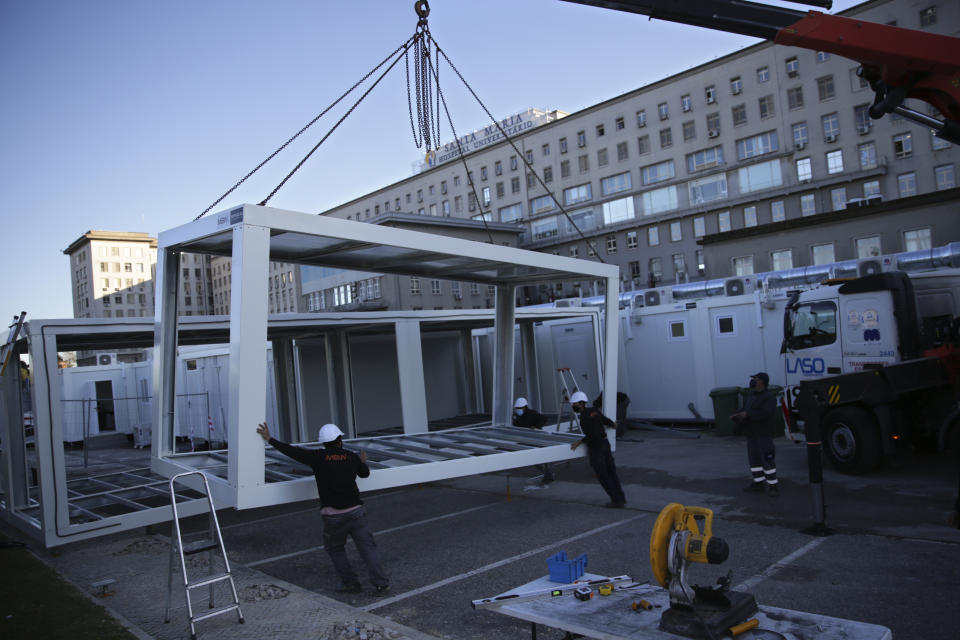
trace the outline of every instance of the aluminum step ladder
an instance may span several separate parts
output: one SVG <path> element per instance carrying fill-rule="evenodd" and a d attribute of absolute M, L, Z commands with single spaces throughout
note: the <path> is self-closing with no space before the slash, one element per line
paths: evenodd
<path fill-rule="evenodd" d="M 237 590 L 231 572 L 209 486 L 206 476 L 201 471 L 191 471 L 178 474 L 172 477 L 169 482 L 173 515 L 171 537 L 171 550 L 168 577 L 168 584 L 164 622 L 169 623 L 175 565 L 178 559 L 184 583 L 186 604 L 192 640 L 197 640 L 196 622 L 233 611 L 237 613 L 239 623 L 245 623 L 240 607 Z M 203 490 L 208 502 L 208 537 L 200 540 L 184 543 L 180 525 L 174 484 L 180 479 L 192 475 L 200 476 L 203 482 Z M 192 580 L 188 577 L 186 557 L 203 552 L 208 552 L 210 574 L 204 578 Z M 209 587 L 209 611 L 194 615 L 191 597 L 191 591 L 205 586 Z M 229 584 L 233 602 L 225 607 L 214 608 L 214 586 L 221 581 Z M 214 567 L 214 553 L 218 549 L 223 561 L 223 571 L 217 572 Z"/>
<path fill-rule="evenodd" d="M 578 433 L 582 432 L 579 420 L 579 415 L 573 411 L 570 401 L 572 394 L 580 390 L 577 384 L 575 375 L 570 367 L 562 367 L 557 369 L 560 386 L 558 393 L 557 422 L 557 431 L 561 432 L 561 426 L 564 421 L 565 409 L 569 409 L 569 424 L 567 430 L 568 433 Z"/>

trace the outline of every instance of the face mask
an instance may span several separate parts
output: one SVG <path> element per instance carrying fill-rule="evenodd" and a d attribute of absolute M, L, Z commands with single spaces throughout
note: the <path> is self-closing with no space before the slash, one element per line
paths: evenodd
<path fill-rule="evenodd" d="M 516 408 L 514 412 L 517 415 L 522 415 L 524 411 L 524 408 Z"/>
<path fill-rule="evenodd" d="M 754 378 L 750 380 L 749 387 L 752 388 L 756 388 L 757 386 L 758 380 Z"/>
<path fill-rule="evenodd" d="M 578 414 L 582 412 L 584 407 L 580 404 L 578 403 L 574 405 L 573 404 L 572 408 L 574 412 Z"/>

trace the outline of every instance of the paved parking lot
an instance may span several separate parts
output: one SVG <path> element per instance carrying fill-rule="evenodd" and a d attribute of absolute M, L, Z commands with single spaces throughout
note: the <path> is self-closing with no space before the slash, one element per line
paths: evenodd
<path fill-rule="evenodd" d="M 956 497 L 956 464 L 941 454 L 908 459 L 897 468 L 858 478 L 826 472 L 827 523 L 838 533 L 822 539 L 799 532 L 811 523 L 805 447 L 779 442 L 780 498 L 741 492 L 749 478 L 742 438 L 686 437 L 662 431 L 633 430 L 619 443 L 616 458 L 629 503 L 624 510 L 603 509 L 606 498 L 583 459 L 559 465 L 557 482 L 544 489 L 525 481 L 536 472 L 529 468 L 365 495 L 370 521 L 393 585 L 387 596 L 376 597 L 369 588 L 359 594 L 335 594 L 336 577 L 322 547 L 320 515 L 307 503 L 240 512 L 224 511 L 220 516 L 228 552 L 240 571 L 288 584 L 432 636 L 461 640 L 529 636 L 529 625 L 489 611 L 472 611 L 470 600 L 497 594 L 546 574 L 546 557 L 562 549 L 572 556 L 588 553 L 588 571 L 600 574 L 628 574 L 641 581 L 651 580 L 648 551 L 650 529 L 661 508 L 671 501 L 714 509 L 714 534 L 729 541 L 732 557 L 722 566 L 693 565 L 690 581 L 708 585 L 730 570 L 735 584 L 755 594 L 760 603 L 889 626 L 895 638 L 958 639 L 960 635 L 957 568 L 960 564 L 960 531 L 946 527 L 942 518 Z M 240 629 L 230 621 L 201 623 L 204 629 Z M 540 628 L 540 638 L 562 638 L 562 632 Z M 69 572 L 69 546 L 59 562 Z M 120 612 L 136 624 L 138 612 Z M 165 564 L 159 565 L 155 578 L 165 577 Z M 319 637 L 304 627 L 303 638 Z M 362 567 L 351 545 L 351 558 Z"/>

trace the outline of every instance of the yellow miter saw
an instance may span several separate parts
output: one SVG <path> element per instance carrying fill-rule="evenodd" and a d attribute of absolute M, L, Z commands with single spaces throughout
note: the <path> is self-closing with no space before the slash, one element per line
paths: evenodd
<path fill-rule="evenodd" d="M 756 600 L 751 594 L 730 590 L 730 575 L 721 578 L 716 587 L 704 587 L 688 584 L 686 576 L 688 563 L 723 564 L 729 555 L 729 547 L 724 540 L 712 536 L 712 510 L 700 507 L 690 507 L 671 502 L 661 511 L 653 527 L 650 542 L 650 560 L 654 575 L 659 584 L 669 591 L 670 607 L 662 614 L 659 630 L 695 639 L 720 638 L 731 628 L 747 619 L 758 610 Z"/>

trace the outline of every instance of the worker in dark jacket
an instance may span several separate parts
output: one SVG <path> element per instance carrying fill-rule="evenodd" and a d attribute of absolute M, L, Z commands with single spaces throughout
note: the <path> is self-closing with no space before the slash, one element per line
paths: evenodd
<path fill-rule="evenodd" d="M 515 426 L 534 429 L 540 429 L 547 423 L 547 417 L 530 407 L 526 398 L 518 397 L 515 403 L 512 424 Z M 555 480 L 552 467 L 549 463 L 546 463 L 535 466 L 542 473 L 542 483 L 547 484 L 551 483 Z"/>
<path fill-rule="evenodd" d="M 732 415 L 731 419 L 740 426 L 747 436 L 748 442 L 748 459 L 752 475 L 752 481 L 744 490 L 748 492 L 764 491 L 773 498 L 779 495 L 775 461 L 775 448 L 772 437 L 775 412 L 777 408 L 776 398 L 768 388 L 769 376 L 764 372 L 760 372 L 750 377 L 750 390 L 745 399 L 743 409 L 739 412 Z"/>
<path fill-rule="evenodd" d="M 342 432 L 335 424 L 326 424 L 319 431 L 318 440 L 323 443 L 325 449 L 315 450 L 294 446 L 271 438 L 267 423 L 261 423 L 256 431 L 268 443 L 283 454 L 312 468 L 317 485 L 322 515 L 324 547 L 331 559 L 341 582 L 337 590 L 343 592 L 358 592 L 363 590 L 346 554 L 345 547 L 347 536 L 351 536 L 367 567 L 370 580 L 379 595 L 389 590 L 389 580 L 384 573 L 376 544 L 368 527 L 365 509 L 360 498 L 356 477 L 366 478 L 370 475 L 365 451 L 357 454 L 342 447 Z"/>
<path fill-rule="evenodd" d="M 589 462 L 599 482 L 610 498 L 610 503 L 604 506 L 610 508 L 623 508 L 627 502 L 618 477 L 614 460 L 605 428 L 615 428 L 616 424 L 594 407 L 586 408 L 588 398 L 585 393 L 578 391 L 571 396 L 572 409 L 578 414 L 583 437 L 571 444 L 571 449 L 575 450 L 582 444 L 587 445 Z"/>

